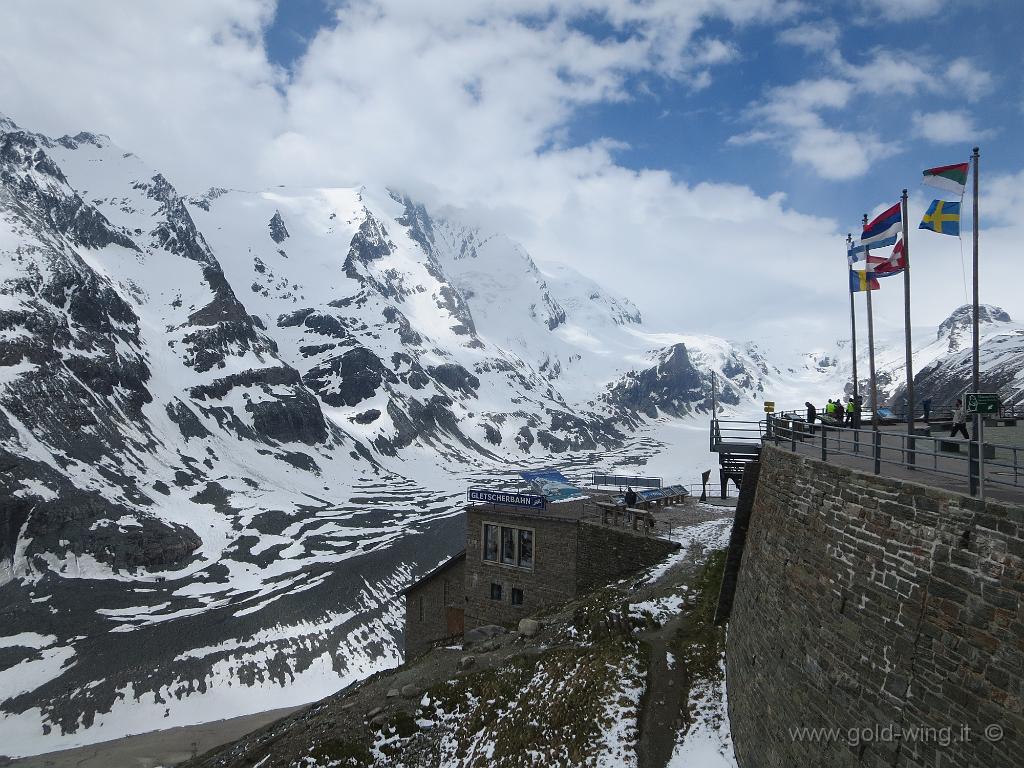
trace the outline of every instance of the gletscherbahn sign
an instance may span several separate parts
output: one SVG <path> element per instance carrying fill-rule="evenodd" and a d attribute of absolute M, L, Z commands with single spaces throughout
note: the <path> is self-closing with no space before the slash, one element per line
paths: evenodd
<path fill-rule="evenodd" d="M 467 493 L 469 502 L 479 502 L 510 506 L 526 507 L 536 509 L 544 509 L 546 503 L 545 496 L 512 492 L 493 491 L 484 489 L 470 488 Z"/>

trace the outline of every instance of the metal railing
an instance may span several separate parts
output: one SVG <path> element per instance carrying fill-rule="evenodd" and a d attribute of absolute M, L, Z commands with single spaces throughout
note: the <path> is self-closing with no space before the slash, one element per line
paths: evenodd
<path fill-rule="evenodd" d="M 768 421 L 743 421 L 721 420 L 715 417 L 711 423 L 711 452 L 718 452 L 720 446 L 724 444 L 756 446 L 760 444 L 765 435 L 768 428 Z"/>
<path fill-rule="evenodd" d="M 789 447 L 791 451 L 812 455 L 808 447 L 814 445 L 813 454 L 827 462 L 831 456 L 844 456 L 870 461 L 874 474 L 882 474 L 883 467 L 898 467 L 908 470 L 918 470 L 958 479 L 968 483 L 979 474 L 979 465 L 984 467 L 984 484 L 1013 487 L 1024 487 L 1024 448 L 985 442 L 980 450 L 977 442 L 946 437 L 866 428 L 824 423 L 807 424 L 804 419 L 788 413 L 768 416 L 767 438 L 776 445 Z M 966 454 L 960 452 L 961 445 L 969 448 Z M 864 413 L 861 418 L 867 420 L 871 417 Z"/>
<path fill-rule="evenodd" d="M 731 491 L 728 483 L 726 483 L 724 495 L 722 495 L 722 485 L 719 483 L 713 483 L 709 482 L 706 486 L 707 494 L 709 498 L 713 497 L 728 498 L 735 495 L 735 488 Z M 703 483 L 692 483 L 687 486 L 692 498 L 699 499 L 702 492 L 705 487 Z"/>
<path fill-rule="evenodd" d="M 918 405 L 914 410 L 914 422 L 933 423 L 948 423 L 952 421 L 953 405 L 949 404 L 930 408 L 928 412 L 928 418 L 925 422 L 925 410 Z M 907 423 L 907 413 L 906 408 L 897 406 L 892 408 L 879 408 L 880 421 L 887 424 L 898 423 Z M 985 418 L 998 420 L 1015 419 L 1024 419 L 1024 405 L 1002 405 L 997 414 L 989 415 Z M 775 412 L 774 417 L 787 417 L 793 415 L 800 419 L 804 419 L 805 409 Z M 872 412 L 866 408 L 862 408 L 862 423 L 870 423 Z M 818 418 L 827 417 L 824 407 L 816 407 Z M 845 404 L 841 404 L 841 416 L 846 417 Z"/>

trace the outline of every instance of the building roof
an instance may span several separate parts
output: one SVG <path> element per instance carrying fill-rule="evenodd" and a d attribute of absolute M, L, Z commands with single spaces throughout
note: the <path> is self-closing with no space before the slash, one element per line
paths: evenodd
<path fill-rule="evenodd" d="M 409 593 L 410 591 L 452 567 L 465 559 L 466 553 L 465 548 L 399 592 L 398 595 L 403 596 Z"/>

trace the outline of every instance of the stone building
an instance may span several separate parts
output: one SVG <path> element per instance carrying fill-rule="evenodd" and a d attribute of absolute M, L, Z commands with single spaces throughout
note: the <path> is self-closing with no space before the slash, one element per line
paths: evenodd
<path fill-rule="evenodd" d="M 671 542 L 623 528 L 604 525 L 588 502 L 576 501 L 549 505 L 545 510 L 490 504 L 467 505 L 465 550 L 406 589 L 406 656 L 416 655 L 437 642 L 455 636 L 456 621 L 461 622 L 461 630 L 493 624 L 515 627 L 520 619 L 536 613 L 542 606 L 565 602 L 590 589 L 657 562 L 679 546 Z"/>
<path fill-rule="evenodd" d="M 464 630 L 465 595 L 464 588 L 464 567 L 467 553 L 463 550 L 407 588 L 403 593 L 405 597 L 405 647 L 407 657 L 415 656 L 428 648 L 435 642 L 448 638 L 460 637 Z"/>

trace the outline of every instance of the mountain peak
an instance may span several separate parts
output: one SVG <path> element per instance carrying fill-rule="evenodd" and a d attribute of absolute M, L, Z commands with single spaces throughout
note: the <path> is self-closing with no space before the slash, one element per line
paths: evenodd
<path fill-rule="evenodd" d="M 950 352 L 956 351 L 967 345 L 965 338 L 971 332 L 973 321 L 973 314 L 972 305 L 966 304 L 956 309 L 939 325 L 936 338 L 939 339 L 948 338 Z M 1011 322 L 1011 316 L 1001 308 L 992 305 L 980 304 L 979 309 L 979 324 L 983 325 L 999 322 Z"/>
<path fill-rule="evenodd" d="M 96 134 L 83 131 L 73 136 L 65 135 L 57 139 L 57 142 L 69 149 L 76 149 L 83 144 L 91 144 L 99 148 L 109 147 L 112 143 L 110 137 L 104 134 Z"/>

